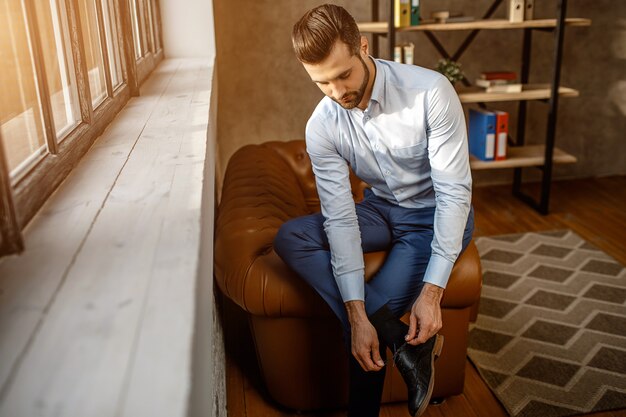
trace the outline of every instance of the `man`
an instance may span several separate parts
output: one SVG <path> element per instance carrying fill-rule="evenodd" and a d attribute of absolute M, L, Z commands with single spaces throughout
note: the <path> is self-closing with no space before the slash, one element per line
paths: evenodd
<path fill-rule="evenodd" d="M 282 259 L 321 295 L 341 321 L 351 347 L 349 417 L 378 416 L 384 378 L 384 351 L 388 346 L 409 390 L 409 413 L 414 416 L 421 414 L 428 404 L 434 380 L 433 361 L 442 348 L 443 338 L 437 334 L 442 325 L 440 302 L 455 260 L 471 239 L 473 220 L 471 209 L 471 182 L 464 115 L 456 93 L 447 79 L 438 73 L 423 68 L 374 59 L 369 56 L 367 39 L 361 36 L 354 20 L 344 8 L 332 5 L 323 5 L 309 11 L 293 27 L 292 40 L 296 55 L 313 81 L 325 95 L 311 116 L 306 128 L 306 142 L 317 184 L 322 213 L 291 220 L 281 228 L 275 240 L 275 249 Z M 388 250 L 388 257 L 379 271 L 367 284 L 364 280 L 363 252 Z M 355 205 L 350 189 L 349 167 L 370 186 L 363 201 Z M 398 320 L 410 308 L 409 326 Z"/>

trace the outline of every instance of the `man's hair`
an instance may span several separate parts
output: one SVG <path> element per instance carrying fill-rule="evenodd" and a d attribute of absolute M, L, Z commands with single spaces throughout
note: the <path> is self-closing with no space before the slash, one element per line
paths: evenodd
<path fill-rule="evenodd" d="M 317 7 L 309 11 L 294 25 L 292 33 L 292 42 L 297 59 L 303 63 L 316 64 L 324 60 L 330 53 L 333 46 L 338 39 L 347 45 L 352 55 L 358 54 L 360 45 L 360 33 L 354 18 L 342 7 L 336 5 L 326 4 Z"/>

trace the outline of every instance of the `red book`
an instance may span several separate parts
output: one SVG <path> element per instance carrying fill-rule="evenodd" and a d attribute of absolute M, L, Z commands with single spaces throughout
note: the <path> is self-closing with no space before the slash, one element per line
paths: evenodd
<path fill-rule="evenodd" d="M 487 80 L 515 80 L 517 77 L 516 73 L 511 71 L 492 71 L 490 72 L 484 72 L 481 74 L 481 78 Z"/>
<path fill-rule="evenodd" d="M 501 111 L 495 111 L 496 117 L 496 130 L 495 153 L 494 160 L 502 160 L 506 159 L 507 149 L 508 127 L 508 122 L 509 116 L 507 112 Z"/>

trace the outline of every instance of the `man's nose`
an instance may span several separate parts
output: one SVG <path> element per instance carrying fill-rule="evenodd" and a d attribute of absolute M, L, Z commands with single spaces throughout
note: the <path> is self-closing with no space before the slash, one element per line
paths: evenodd
<path fill-rule="evenodd" d="M 332 86 L 332 94 L 335 99 L 340 100 L 345 94 L 347 90 L 343 84 L 344 83 L 334 83 Z"/>

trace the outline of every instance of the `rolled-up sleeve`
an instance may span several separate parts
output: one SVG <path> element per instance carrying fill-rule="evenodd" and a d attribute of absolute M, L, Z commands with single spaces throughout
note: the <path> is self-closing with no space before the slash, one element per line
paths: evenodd
<path fill-rule="evenodd" d="M 331 262 L 335 279 L 344 302 L 355 300 L 364 300 L 364 264 L 361 246 L 361 239 L 357 216 L 349 179 L 349 168 L 347 162 L 339 155 L 333 142 L 330 138 L 323 120 L 316 116 L 308 121 L 306 131 L 307 151 L 310 157 L 320 199 L 322 213 L 325 218 L 324 226 L 330 246 Z"/>
<path fill-rule="evenodd" d="M 467 141 L 467 134 L 463 110 L 455 90 L 446 78 L 440 77 L 427 96 L 427 120 L 428 150 L 432 181 L 435 193 L 436 206 L 434 220 L 434 235 L 431 247 L 432 253 L 423 281 L 445 288 L 454 264 L 461 250 L 463 236 L 471 205 L 471 190 L 472 184 Z"/>

